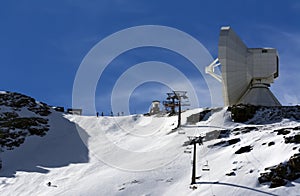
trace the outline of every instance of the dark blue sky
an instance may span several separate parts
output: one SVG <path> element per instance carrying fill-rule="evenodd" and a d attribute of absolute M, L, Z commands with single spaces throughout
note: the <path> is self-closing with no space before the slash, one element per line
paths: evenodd
<path fill-rule="evenodd" d="M 176 28 L 185 32 L 196 38 L 207 48 L 214 58 L 217 57 L 217 49 L 219 30 L 221 26 L 230 25 L 236 31 L 249 47 L 273 47 L 278 49 L 280 57 L 280 76 L 272 86 L 273 92 L 283 104 L 294 104 L 299 103 L 300 93 L 300 88 L 297 80 L 300 75 L 300 2 L 295 0 L 281 1 L 262 0 L 208 1 L 190 0 L 192 1 L 156 0 L 149 1 L 137 0 L 92 0 L 88 1 L 70 0 L 51 0 L 47 1 L 39 0 L 18 1 L 12 0 L 0 2 L 0 51 L 1 67 L 0 88 L 4 90 L 20 92 L 52 105 L 58 105 L 70 107 L 72 103 L 72 90 L 74 78 L 77 70 L 82 60 L 89 50 L 102 39 L 119 30 L 138 25 L 164 25 Z M 132 50 L 117 58 L 118 62 L 123 61 L 125 67 L 114 70 L 113 61 L 110 69 L 106 70 L 107 74 L 101 82 L 105 86 L 97 89 L 96 97 L 100 97 L 96 104 L 99 111 L 110 112 L 109 100 L 106 96 L 111 89 L 114 82 L 122 72 L 121 71 L 133 64 L 154 59 L 176 64 L 181 63 L 189 67 L 189 62 L 175 54 L 167 51 L 159 52 L 155 49 Z M 130 101 L 135 103 L 130 111 L 144 112 L 148 109 L 149 101 L 156 98 L 161 99 L 165 95 L 147 95 L 147 98 L 138 96 L 140 87 Z M 183 71 L 191 77 L 195 77 L 192 67 Z M 159 84 L 154 84 L 151 87 L 167 89 Z M 152 85 L 145 85 L 144 89 L 149 89 Z"/>

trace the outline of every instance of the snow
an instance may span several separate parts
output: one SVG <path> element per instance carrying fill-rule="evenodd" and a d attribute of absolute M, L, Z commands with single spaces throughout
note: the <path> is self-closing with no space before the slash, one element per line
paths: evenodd
<path fill-rule="evenodd" d="M 201 176 L 197 181 L 197 189 L 193 190 L 189 188 L 191 180 L 191 164 L 192 154 L 182 152 L 187 149 L 191 149 L 191 146 L 182 146 L 189 136 L 194 136 L 215 130 L 219 127 L 229 129 L 250 126 L 246 124 L 232 122 L 226 108 L 213 113 L 206 121 L 202 121 L 194 125 L 185 125 L 180 129 L 186 134 L 180 134 L 171 130 L 177 126 L 177 117 L 163 117 L 137 115 L 114 117 L 102 117 L 67 115 L 54 111 L 49 115 L 50 130 L 45 137 L 32 136 L 27 138 L 22 146 L 12 151 L 4 151 L 1 155 L 4 167 L 0 171 L 0 185 L 1 195 L 155 195 L 299 195 L 300 191 L 299 180 L 294 182 L 290 186 L 271 189 L 266 185 L 260 185 L 257 179 L 266 167 L 276 165 L 286 160 L 298 151 L 291 148 L 300 145 L 290 144 L 284 144 L 283 136 L 273 132 L 276 128 L 300 126 L 298 122 L 287 120 L 275 123 L 260 125 L 259 130 L 232 136 L 225 139 L 240 138 L 241 142 L 225 147 L 220 146 L 208 147 L 224 139 L 219 139 L 204 142 L 204 146 L 197 146 L 197 176 Z M 252 145 L 253 149 L 250 153 L 234 154 L 241 146 Z M 182 115 L 182 122 L 186 124 L 186 117 L 204 110 L 202 109 L 187 110 Z M 203 165 L 207 162 L 211 171 L 202 171 Z M 236 176 L 225 176 L 232 171 L 236 172 Z M 267 146 L 272 140 L 276 145 Z M 53 184 L 49 187 L 45 184 L 49 181 Z"/>

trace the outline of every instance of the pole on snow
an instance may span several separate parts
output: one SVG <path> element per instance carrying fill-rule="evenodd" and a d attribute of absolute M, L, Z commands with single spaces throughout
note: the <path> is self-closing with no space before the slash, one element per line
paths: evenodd
<path fill-rule="evenodd" d="M 198 143 L 199 145 L 203 145 L 203 137 L 200 136 L 198 137 L 193 138 L 190 142 L 190 145 L 193 145 L 194 149 L 193 155 L 192 168 L 192 172 L 191 185 L 196 184 L 196 144 Z"/>

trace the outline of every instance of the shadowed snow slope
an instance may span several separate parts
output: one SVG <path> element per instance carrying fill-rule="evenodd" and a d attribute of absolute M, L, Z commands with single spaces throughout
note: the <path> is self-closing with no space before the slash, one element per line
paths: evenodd
<path fill-rule="evenodd" d="M 36 136 L 27 136 L 23 145 L 13 150 L 7 150 L 2 153 L 1 154 L 3 166 L 0 172 L 0 176 L 13 177 L 17 171 L 46 173 L 50 172 L 48 168 L 53 168 L 66 166 L 72 163 L 84 163 L 88 162 L 88 150 L 78 133 L 75 124 L 65 119 L 61 113 L 53 111 L 47 118 L 49 119 L 50 129 L 46 135 L 42 137 Z"/>
<path fill-rule="evenodd" d="M 281 128 L 292 128 L 300 125 L 297 121 L 285 119 L 277 123 L 255 126 L 258 129 L 250 129 L 248 124 L 235 123 L 231 121 L 229 112 L 225 109 L 220 109 L 213 113 L 206 119 L 194 125 L 186 125 L 175 131 L 171 130 L 177 125 L 177 117 L 148 117 L 140 115 L 116 117 L 95 117 L 70 115 L 62 116 L 54 111 L 49 117 L 50 129 L 46 136 L 42 137 L 33 136 L 27 139 L 23 145 L 15 150 L 2 152 L 3 162 L 3 167 L 0 173 L 0 185 L 1 195 L 157 195 L 279 195 L 299 195 L 300 189 L 299 180 L 289 182 L 286 186 L 270 189 L 268 184 L 258 184 L 258 178 L 261 173 L 265 172 L 265 168 L 287 161 L 291 156 L 299 151 L 299 144 L 293 143 L 285 144 L 283 135 L 278 135 L 274 130 Z M 190 136 L 195 136 L 222 128 L 230 130 L 228 138 L 218 138 L 205 142 L 203 146 L 197 146 L 197 189 L 193 190 L 189 188 L 191 180 L 191 170 L 192 146 L 183 146 Z M 203 109 L 195 109 L 183 113 L 183 124 L 188 116 L 203 111 Z M 243 146 L 252 146 L 252 151 L 240 154 L 234 154 Z M 220 142 L 230 140 L 238 138 L 237 143 L 230 145 L 213 145 Z M 290 135 L 297 134 L 298 130 L 291 130 Z M 202 171 L 202 167 L 209 168 L 209 171 Z M 45 184 L 50 181 L 51 187 Z M 225 175 L 233 172 L 235 175 Z M 74 124 L 77 124 L 77 131 Z M 272 145 L 267 145 L 272 141 Z"/>

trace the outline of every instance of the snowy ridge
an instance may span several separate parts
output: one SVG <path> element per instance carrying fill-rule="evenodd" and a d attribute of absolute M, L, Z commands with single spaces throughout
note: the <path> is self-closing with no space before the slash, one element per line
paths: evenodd
<path fill-rule="evenodd" d="M 259 184 L 258 179 L 261 173 L 266 172 L 265 168 L 273 166 L 288 160 L 291 156 L 299 152 L 300 145 L 296 143 L 285 143 L 285 138 L 299 133 L 299 130 L 291 129 L 300 125 L 298 121 L 286 119 L 275 123 L 262 124 L 258 126 L 232 122 L 229 111 L 225 108 L 212 113 L 206 120 L 193 125 L 184 125 L 180 130 L 182 134 L 172 130 L 177 124 L 176 116 L 170 117 L 148 117 L 140 115 L 116 117 L 101 117 L 65 115 L 54 111 L 49 117 L 50 131 L 42 138 L 33 136 L 27 139 L 22 146 L 14 150 L 1 153 L 4 167 L 0 171 L 0 185 L 1 195 L 300 195 L 300 180 L 291 181 L 287 185 L 269 189 L 269 183 Z M 197 176 L 201 176 L 197 181 L 197 189 L 193 190 L 189 188 L 191 180 L 191 153 L 183 153 L 191 150 L 191 146 L 182 146 L 188 140 L 186 136 L 195 136 L 218 129 L 217 127 L 222 127 L 232 131 L 228 137 L 208 141 L 197 148 Z M 183 123 L 186 123 L 186 118 L 191 115 L 203 111 L 203 109 L 196 109 L 183 112 Z M 240 154 L 235 154 L 240 148 L 251 145 L 252 151 Z M 287 135 L 278 135 L 277 129 L 291 128 Z M 223 145 L 222 142 L 237 138 L 241 140 L 231 145 Z M 201 171 L 207 162 L 210 171 Z M 50 187 L 45 184 L 50 181 L 52 185 Z M 114 146 L 124 150 L 119 152 Z M 135 152 L 134 156 L 127 152 Z M 248 127 L 257 127 L 252 130 Z M 157 152 L 148 156 L 152 152 Z M 105 140 L 101 139 L 105 136 Z"/>

